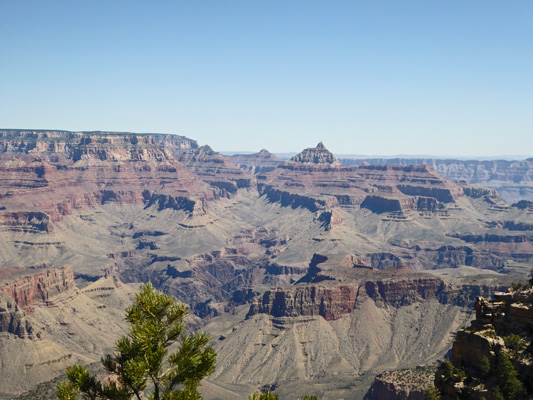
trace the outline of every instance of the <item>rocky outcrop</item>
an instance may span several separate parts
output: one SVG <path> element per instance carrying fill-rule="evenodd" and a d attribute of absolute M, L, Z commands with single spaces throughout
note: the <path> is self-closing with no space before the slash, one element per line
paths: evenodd
<path fill-rule="evenodd" d="M 366 208 L 375 213 L 396 212 L 402 212 L 402 205 L 399 199 L 395 198 L 389 198 L 382 196 L 373 195 L 371 196 L 367 196 L 361 205 L 361 208 Z"/>
<path fill-rule="evenodd" d="M 291 161 L 295 163 L 315 164 L 326 164 L 332 166 L 337 166 L 341 164 L 334 155 L 328 150 L 321 141 L 315 148 L 306 148 L 300 153 L 291 158 Z"/>
<path fill-rule="evenodd" d="M 333 199 L 321 198 L 323 199 L 317 198 L 311 195 L 307 196 L 301 194 L 293 193 L 276 189 L 268 185 L 259 185 L 261 193 L 272 203 L 280 203 L 282 206 L 287 207 L 299 208 L 300 207 L 305 208 L 312 212 L 315 212 L 328 206 L 332 206 L 336 204 Z"/>
<path fill-rule="evenodd" d="M 167 195 L 163 194 L 149 193 L 144 192 L 145 198 L 149 198 L 145 207 L 147 208 L 156 205 L 158 210 L 160 211 L 165 209 L 182 210 L 188 211 L 192 215 L 203 215 L 206 211 L 206 203 L 204 199 L 193 200 L 187 197 Z"/>
<path fill-rule="evenodd" d="M 30 315 L 36 305 L 54 306 L 57 303 L 63 303 L 67 302 L 76 295 L 76 287 L 71 266 L 64 266 L 66 267 L 47 270 L 20 277 L 8 282 L 0 283 L 0 291 L 14 300 L 16 305 Z"/>
<path fill-rule="evenodd" d="M 276 263 L 273 263 L 266 265 L 265 270 L 267 274 L 276 275 L 298 275 L 305 274 L 308 270 L 307 268 L 303 268 L 290 266 L 280 265 Z"/>
<path fill-rule="evenodd" d="M 379 374 L 375 379 L 363 400 L 424 400 L 426 390 L 433 382 L 435 375 L 435 367 L 418 367 L 415 369 L 409 369 L 392 371 Z"/>
<path fill-rule="evenodd" d="M 331 231 L 336 226 L 341 225 L 343 220 L 340 212 L 336 209 L 330 209 L 332 210 L 327 210 L 320 213 L 318 220 L 322 222 L 323 226 L 326 231 Z"/>
<path fill-rule="evenodd" d="M 512 386 L 505 380 L 510 368 L 514 370 L 513 374 L 525 385 L 524 390 L 531 395 L 533 391 L 533 371 L 530 360 L 531 336 L 531 327 L 533 323 L 533 290 L 529 284 L 524 288 L 519 285 L 516 290 L 510 289 L 506 292 L 496 292 L 493 300 L 488 300 L 483 297 L 478 297 L 475 304 L 476 317 L 469 327 L 458 332 L 451 351 L 451 361 L 440 366 L 435 381 L 443 395 L 443 399 L 451 399 L 459 393 L 466 398 L 492 398 L 497 390 L 509 396 L 510 390 L 518 390 L 519 383 L 513 381 Z M 491 379 L 492 375 L 498 379 Z"/>
<path fill-rule="evenodd" d="M 26 317 L 26 313 L 18 306 L 12 298 L 0 292 L 0 332 L 4 332 L 12 334 L 23 339 L 25 338 L 34 339 L 34 331 L 33 327 Z"/>

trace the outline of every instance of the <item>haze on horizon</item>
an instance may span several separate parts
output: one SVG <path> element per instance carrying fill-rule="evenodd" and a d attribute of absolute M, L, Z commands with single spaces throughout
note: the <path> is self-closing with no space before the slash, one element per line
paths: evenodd
<path fill-rule="evenodd" d="M 409 1 L 398 3 L 379 1 L 336 1 L 252 2 L 242 1 L 80 2 L 0 1 L 0 128 L 157 132 L 181 134 L 220 151 L 258 151 L 263 147 L 275 153 L 296 152 L 322 141 L 335 154 L 469 156 L 533 155 L 533 3 L 526 1 L 507 2 Z"/>

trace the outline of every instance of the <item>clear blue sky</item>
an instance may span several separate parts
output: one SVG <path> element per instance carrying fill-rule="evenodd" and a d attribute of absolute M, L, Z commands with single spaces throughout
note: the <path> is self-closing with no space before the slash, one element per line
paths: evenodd
<path fill-rule="evenodd" d="M 0 0 L 0 128 L 29 128 L 181 133 L 219 151 L 268 149 L 275 152 L 298 151 L 322 141 L 335 153 L 378 154 L 486 155 L 533 154 L 533 2 L 492 0 L 348 1 L 257 1 L 207 0 L 183 1 L 52 1 Z"/>

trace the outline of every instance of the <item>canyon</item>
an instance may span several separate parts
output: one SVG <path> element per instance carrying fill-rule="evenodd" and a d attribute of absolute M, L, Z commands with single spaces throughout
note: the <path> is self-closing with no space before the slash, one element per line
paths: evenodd
<path fill-rule="evenodd" d="M 190 326 L 209 330 L 219 357 L 216 373 L 206 381 L 204 398 L 243 398 L 264 384 L 289 397 L 306 392 L 320 393 L 321 398 L 363 398 L 372 376 L 385 370 L 410 367 L 442 359 L 451 346 L 454 332 L 471 321 L 476 296 L 487 297 L 527 275 L 533 258 L 533 201 L 505 202 L 495 189 L 447 179 L 434 165 L 344 165 L 321 143 L 284 162 L 265 150 L 255 155 L 226 157 L 181 135 L 17 130 L 0 130 L 0 318 L 2 393 L 13 395 L 54 377 L 74 362 L 95 362 L 124 331 L 123 312 L 139 283 L 147 281 L 191 306 Z M 13 361 L 17 353 L 28 355 Z"/>

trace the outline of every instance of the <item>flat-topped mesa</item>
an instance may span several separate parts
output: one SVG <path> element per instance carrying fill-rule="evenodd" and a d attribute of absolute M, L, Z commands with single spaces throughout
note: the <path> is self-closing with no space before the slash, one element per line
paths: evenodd
<path fill-rule="evenodd" d="M 86 132 L 52 131 L 42 130 L 0 130 L 0 154 L 3 158 L 17 154 L 22 158 L 26 155 L 39 156 L 50 162 L 59 161 L 62 155 L 68 159 L 78 160 L 85 156 L 94 157 L 101 160 L 108 160 L 115 159 L 148 160 L 152 158 L 159 161 L 168 158 L 169 154 L 167 149 L 181 149 L 198 148 L 197 142 L 182 136 L 167 134 L 141 134 L 125 132 L 106 132 L 102 131 Z M 50 161 L 49 156 L 54 156 Z"/>
<path fill-rule="evenodd" d="M 182 209 L 193 214 L 201 214 L 205 212 L 206 201 L 214 199 L 218 191 L 176 159 L 174 151 L 198 151 L 199 147 L 196 142 L 181 136 L 162 134 L 136 134 L 130 133 L 0 130 L 0 196 L 4 196 L 3 209 L 9 212 L 10 222 L 14 213 L 31 211 L 47 213 L 51 221 L 55 221 L 77 209 L 96 206 L 112 201 L 120 203 L 135 203 L 149 206 L 156 203 L 162 208 Z"/>

